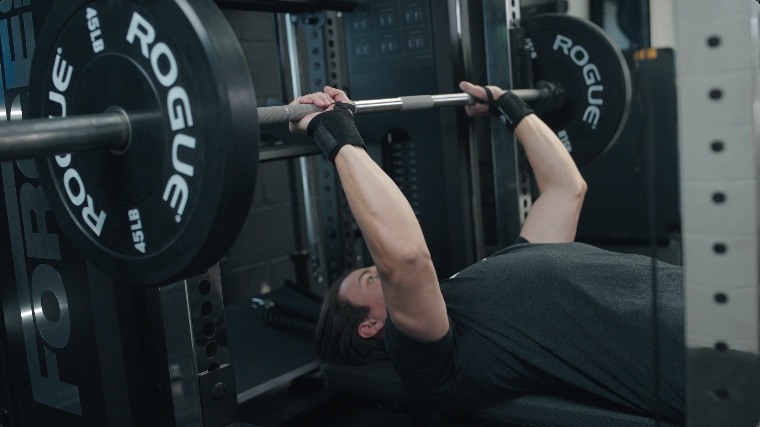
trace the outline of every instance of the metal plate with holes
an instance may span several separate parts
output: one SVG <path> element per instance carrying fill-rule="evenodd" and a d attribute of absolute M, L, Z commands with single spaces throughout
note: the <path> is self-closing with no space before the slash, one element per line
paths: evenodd
<path fill-rule="evenodd" d="M 550 81 L 565 91 L 562 109 L 545 113 L 540 116 L 558 135 L 570 152 L 577 165 L 583 165 L 597 157 L 615 143 L 626 122 L 631 102 L 631 80 L 625 60 L 620 51 L 609 36 L 601 29 L 592 23 L 565 14 L 544 14 L 530 18 L 523 23 L 526 33 L 526 41 L 532 57 L 534 81 Z"/>
<path fill-rule="evenodd" d="M 30 107 L 31 117 L 58 117 L 121 110 L 127 114 L 132 125 L 130 144 L 122 152 L 100 151 L 58 156 L 37 160 L 45 191 L 65 233 L 85 257 L 116 280 L 136 285 L 157 285 L 204 272 L 224 254 L 238 234 L 251 203 L 258 161 L 258 126 L 254 90 L 243 54 L 223 14 L 210 2 L 201 0 L 153 1 L 68 0 L 56 3 L 38 39 L 31 74 Z"/>

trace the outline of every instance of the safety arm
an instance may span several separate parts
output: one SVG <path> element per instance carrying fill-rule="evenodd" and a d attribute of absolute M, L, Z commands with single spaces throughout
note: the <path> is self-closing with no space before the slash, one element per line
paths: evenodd
<path fill-rule="evenodd" d="M 362 232 L 379 273 L 388 312 L 395 326 L 404 333 L 418 339 L 430 341 L 440 339 L 448 330 L 448 320 L 445 306 L 428 248 L 417 219 L 408 201 L 393 181 L 370 157 L 363 148 L 349 145 L 341 148 L 335 159 L 335 164 L 352 212 Z"/>
<path fill-rule="evenodd" d="M 540 195 L 534 203 L 523 225 L 520 236 L 533 243 L 549 243 L 572 242 L 575 237 L 579 217 L 587 186 L 570 154 L 552 130 L 534 114 L 525 117 L 515 129 L 515 134 L 524 148 L 540 190 Z"/>

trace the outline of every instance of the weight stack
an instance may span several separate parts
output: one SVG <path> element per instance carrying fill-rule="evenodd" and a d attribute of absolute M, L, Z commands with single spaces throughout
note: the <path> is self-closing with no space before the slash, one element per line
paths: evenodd
<path fill-rule="evenodd" d="M 467 179 L 467 143 L 467 122 L 462 108 L 444 108 L 407 112 L 382 113 L 356 116 L 357 126 L 368 145 L 369 153 L 398 185 L 409 201 L 418 218 L 440 278 L 448 277 L 473 262 Z M 426 94 L 459 92 L 458 83 L 462 78 L 463 65 L 451 41 L 457 28 L 447 2 L 429 0 L 413 1 L 372 1 L 364 0 L 354 12 L 346 15 L 345 24 L 349 89 L 348 94 L 353 100 L 373 99 Z"/>

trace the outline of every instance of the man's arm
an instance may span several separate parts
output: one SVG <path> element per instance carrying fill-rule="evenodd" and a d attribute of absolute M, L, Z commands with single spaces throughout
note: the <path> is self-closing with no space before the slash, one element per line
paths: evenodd
<path fill-rule="evenodd" d="M 572 242 L 575 238 L 579 217 L 587 186 L 568 151 L 550 128 L 533 113 L 523 119 L 515 129 L 515 134 L 524 148 L 539 187 L 540 195 L 533 204 L 519 234 L 531 243 L 549 243 Z"/>
<path fill-rule="evenodd" d="M 404 333 L 418 339 L 432 341 L 441 338 L 449 329 L 446 309 L 429 251 L 417 219 L 406 198 L 393 181 L 370 157 L 363 148 L 352 145 L 344 145 L 335 153 L 334 162 L 352 212 L 362 232 L 378 271 L 388 312 L 395 326 Z M 323 124 L 315 133 L 315 138 L 331 137 L 323 132 L 331 133 L 335 138 L 346 137 L 336 123 L 325 119 Z M 327 87 L 324 92 L 337 101 L 350 102 L 342 91 Z M 315 98 L 302 97 L 295 101 L 313 103 L 321 107 L 327 106 L 328 102 Z M 310 115 L 297 124 L 299 129 L 305 130 L 315 115 Z M 352 122 L 341 127 L 353 126 Z"/>
<path fill-rule="evenodd" d="M 533 204 L 519 235 L 533 243 L 551 243 L 570 242 L 574 240 L 581 208 L 587 187 L 574 161 L 562 143 L 550 128 L 534 114 L 529 114 L 517 123 L 514 133 L 524 148 L 539 187 L 540 195 Z M 459 87 L 479 99 L 487 99 L 486 91 L 482 87 L 473 85 L 467 82 L 462 82 Z M 483 104 L 465 107 L 469 115 L 475 116 L 488 114 L 490 106 Z M 487 86 L 493 94 L 494 100 L 499 98 L 506 92 L 496 86 Z"/>
<path fill-rule="evenodd" d="M 431 341 L 441 337 L 448 331 L 448 320 L 445 306 L 428 248 L 417 219 L 407 200 L 396 185 L 362 148 L 346 146 L 338 152 L 335 163 L 351 209 L 363 234 L 379 274 L 389 315 L 398 329 L 414 338 Z"/>

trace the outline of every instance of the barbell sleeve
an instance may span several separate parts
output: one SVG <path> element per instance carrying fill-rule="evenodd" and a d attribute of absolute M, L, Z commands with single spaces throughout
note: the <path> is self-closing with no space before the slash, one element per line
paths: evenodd
<path fill-rule="evenodd" d="M 37 157 L 45 157 L 58 154 L 102 149 L 123 150 L 129 142 L 131 131 L 130 120 L 125 112 L 107 112 L 98 114 L 75 116 L 51 119 L 34 119 L 8 122 L 0 126 L 0 161 Z M 475 98 L 466 93 L 407 96 L 395 98 L 355 101 L 357 114 L 427 109 L 438 107 L 472 105 L 476 102 Z M 295 104 L 290 105 L 263 107 L 256 108 L 260 124 L 283 123 L 297 121 L 309 114 L 323 110 L 312 104 Z M 530 101 L 544 98 L 551 95 L 546 89 L 521 89 L 512 91 L 523 100 Z"/>
<path fill-rule="evenodd" d="M 129 121 L 126 115 L 116 112 L 108 112 L 99 114 L 75 116 L 51 119 L 36 119 L 17 121 L 11 121 L 0 125 L 0 161 L 37 157 L 42 157 L 65 153 L 105 149 L 119 149 L 125 147 L 129 140 L 131 129 Z"/>

